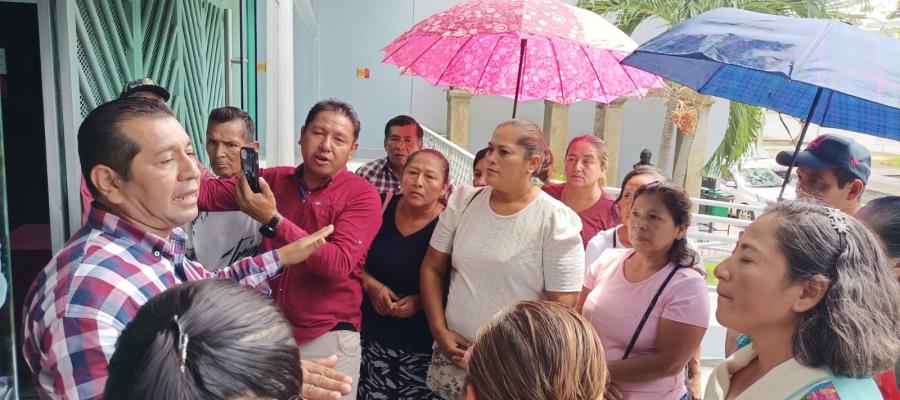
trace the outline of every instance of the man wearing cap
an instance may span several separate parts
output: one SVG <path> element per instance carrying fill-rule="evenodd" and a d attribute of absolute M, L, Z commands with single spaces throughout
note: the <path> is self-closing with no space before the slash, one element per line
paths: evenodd
<path fill-rule="evenodd" d="M 171 96 L 168 90 L 158 85 L 148 77 L 144 77 L 133 81 L 126 83 L 117 99 L 122 99 L 132 97 L 142 97 L 152 99 L 164 103 L 168 101 Z M 82 176 L 80 189 L 80 193 L 82 204 L 82 223 L 86 223 L 93 198 L 86 184 L 85 178 Z"/>
<path fill-rule="evenodd" d="M 157 100 L 164 103 L 168 101 L 171 96 L 168 90 L 158 85 L 148 77 L 144 77 L 127 83 L 118 97 L 119 99 L 130 97 L 143 97 Z"/>
<path fill-rule="evenodd" d="M 813 198 L 831 207 L 837 208 L 851 215 L 862 207 L 861 198 L 871 172 L 871 153 L 863 146 L 851 139 L 830 134 L 825 134 L 815 138 L 804 150 L 797 154 L 794 164 L 797 168 L 798 183 L 797 192 L 799 197 Z M 782 151 L 775 157 L 778 163 L 788 167 L 791 162 L 791 153 Z"/>

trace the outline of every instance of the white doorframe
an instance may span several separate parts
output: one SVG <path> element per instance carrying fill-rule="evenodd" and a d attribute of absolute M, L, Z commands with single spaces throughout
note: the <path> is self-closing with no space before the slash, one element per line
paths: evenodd
<path fill-rule="evenodd" d="M 74 86 L 78 83 L 75 50 L 74 1 L 39 0 L 38 5 L 38 22 L 41 57 L 42 90 L 49 202 L 52 251 L 56 252 L 61 249 L 70 234 L 81 226 L 80 182 L 80 166 L 77 153 L 77 125 L 80 121 L 77 92 Z"/>

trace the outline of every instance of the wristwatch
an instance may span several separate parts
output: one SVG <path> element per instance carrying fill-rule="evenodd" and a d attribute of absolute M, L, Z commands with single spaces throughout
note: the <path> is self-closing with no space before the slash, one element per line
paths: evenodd
<path fill-rule="evenodd" d="M 264 237 L 271 238 L 276 235 L 276 229 L 278 225 L 282 218 L 280 214 L 276 212 L 272 219 L 267 222 L 260 227 L 259 231 Z"/>

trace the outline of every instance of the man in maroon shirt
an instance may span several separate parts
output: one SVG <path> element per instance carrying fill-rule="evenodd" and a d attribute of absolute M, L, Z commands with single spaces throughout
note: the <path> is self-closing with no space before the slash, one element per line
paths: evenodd
<path fill-rule="evenodd" d="M 270 282 L 274 298 L 293 327 L 293 332 L 304 358 L 326 357 L 337 353 L 339 361 L 335 369 L 353 378 L 353 389 L 348 398 L 355 398 L 360 363 L 361 281 L 362 266 L 369 247 L 381 224 L 381 203 L 377 191 L 369 182 L 346 169 L 346 164 L 357 147 L 360 124 L 352 105 L 336 100 L 324 100 L 311 107 L 301 131 L 300 144 L 303 162 L 299 167 L 273 167 L 260 170 L 260 193 L 252 193 L 244 175 L 226 180 L 203 179 L 199 202 L 200 210 L 214 211 L 241 210 L 262 224 L 263 250 L 277 248 L 330 224 L 334 225 L 334 232 L 325 245 L 302 263 L 292 268 L 286 268 L 283 274 Z"/>

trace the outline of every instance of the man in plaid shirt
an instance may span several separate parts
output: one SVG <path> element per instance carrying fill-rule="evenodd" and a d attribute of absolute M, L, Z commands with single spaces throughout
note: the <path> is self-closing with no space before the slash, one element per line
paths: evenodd
<path fill-rule="evenodd" d="M 388 121 L 385 127 L 385 135 L 384 144 L 387 157 L 371 161 L 358 168 L 355 173 L 372 183 L 383 197 L 388 193 L 401 194 L 400 178 L 409 155 L 423 148 L 423 141 L 424 131 L 414 118 L 406 115 L 399 115 Z M 454 189 L 454 184 L 451 178 L 447 191 L 441 200 L 444 204 Z"/>
<path fill-rule="evenodd" d="M 131 98 L 112 101 L 92 111 L 79 128 L 78 139 L 82 172 L 95 199 L 86 223 L 37 277 L 25 300 L 24 353 L 42 398 L 88 399 L 102 397 L 109 361 L 115 349 L 116 339 L 144 303 L 157 294 L 182 282 L 225 277 L 267 292 L 267 279 L 278 274 L 282 266 L 300 263 L 325 242 L 330 227 L 280 248 L 252 258 L 245 258 L 228 267 L 212 272 L 185 257 L 185 238 L 180 226 L 196 217 L 200 176 L 190 138 L 165 104 L 145 99 Z"/>
<path fill-rule="evenodd" d="M 396 194 L 401 193 L 400 182 L 400 177 L 409 155 L 423 147 L 423 129 L 412 116 L 400 115 L 389 120 L 385 127 L 384 147 L 388 157 L 371 161 L 357 169 L 356 174 L 364 178 L 373 184 L 382 196 L 390 192 Z"/>

